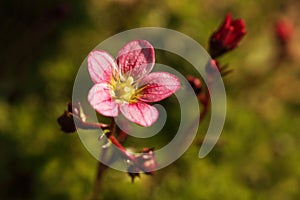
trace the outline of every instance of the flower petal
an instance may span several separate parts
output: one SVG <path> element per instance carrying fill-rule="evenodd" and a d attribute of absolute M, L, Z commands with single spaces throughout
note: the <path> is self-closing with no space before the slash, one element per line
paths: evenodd
<path fill-rule="evenodd" d="M 114 58 L 111 57 L 111 55 L 104 51 L 100 50 L 91 51 L 88 57 L 88 68 L 91 78 L 94 83 L 102 83 L 109 82 L 111 78 L 113 70 L 116 66 L 114 59 Z"/>
<path fill-rule="evenodd" d="M 138 87 L 142 87 L 144 85 L 145 88 L 141 91 L 142 95 L 138 98 L 141 100 L 147 102 L 156 102 L 166 98 L 176 92 L 180 87 L 180 83 L 179 79 L 175 76 L 169 73 L 165 72 L 153 72 L 155 73 L 151 73 L 142 79 L 141 78 L 140 86 Z"/>
<path fill-rule="evenodd" d="M 117 62 L 119 67 L 119 71 L 123 74 L 126 75 L 131 76 L 136 80 L 144 76 L 149 73 L 152 69 L 154 65 L 155 59 L 155 55 L 153 46 L 147 41 L 145 40 L 136 40 L 128 43 L 122 48 L 120 50 L 117 57 Z"/>
<path fill-rule="evenodd" d="M 88 94 L 88 100 L 91 105 L 96 111 L 105 116 L 109 116 L 114 117 L 118 116 L 118 106 L 112 98 L 110 94 L 111 89 L 110 88 L 108 84 L 104 83 L 99 83 L 101 84 L 95 84 L 90 90 Z"/>
<path fill-rule="evenodd" d="M 120 110 L 125 117 L 129 120 L 135 123 L 146 127 L 150 126 L 157 120 L 159 113 L 156 108 L 148 104 L 141 102 L 136 102 L 138 103 L 134 103 L 124 104 L 120 106 Z"/>

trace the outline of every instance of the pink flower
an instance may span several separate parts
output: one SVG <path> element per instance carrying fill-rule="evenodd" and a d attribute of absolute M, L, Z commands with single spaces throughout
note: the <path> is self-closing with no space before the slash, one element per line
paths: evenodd
<path fill-rule="evenodd" d="M 233 20 L 231 14 L 227 14 L 225 19 L 223 23 L 219 28 L 218 30 L 214 32 L 210 39 L 210 46 L 209 44 L 210 52 L 212 58 L 215 58 L 235 48 L 246 34 L 246 29 L 244 20 L 240 19 Z"/>
<path fill-rule="evenodd" d="M 177 91 L 180 87 L 180 83 L 177 77 L 166 72 L 150 72 L 153 68 L 155 61 L 155 56 L 154 49 L 150 43 L 144 40 L 136 40 L 128 43 L 118 53 L 116 60 L 107 52 L 100 50 L 96 50 L 91 52 L 88 57 L 88 69 L 92 80 L 95 84 L 90 90 L 88 96 L 88 100 L 93 108 L 102 115 L 112 117 L 117 117 L 120 112 L 129 120 L 142 126 L 151 126 L 157 119 L 159 114 L 156 108 L 147 103 L 157 102 L 168 97 Z"/>

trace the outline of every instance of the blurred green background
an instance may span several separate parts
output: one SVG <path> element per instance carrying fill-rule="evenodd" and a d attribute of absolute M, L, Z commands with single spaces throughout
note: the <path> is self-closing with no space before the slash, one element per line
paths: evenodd
<path fill-rule="evenodd" d="M 297 0 L 252 1 L 226 0 L 165 0 L 161 1 L 143 0 L 60 0 L 29 1 L 9 0 L 0 2 L 1 39 L 0 96 L 0 199 L 87 199 L 93 188 L 97 162 L 84 147 L 76 134 L 65 135 L 61 131 L 55 119 L 62 113 L 71 97 L 72 88 L 76 73 L 81 63 L 87 55 L 98 43 L 115 34 L 133 28 L 149 26 L 167 27 L 191 36 L 206 48 L 210 34 L 219 26 L 227 12 L 231 12 L 234 18 L 244 18 L 247 28 L 247 34 L 239 48 L 220 59 L 222 64 L 228 63 L 234 72 L 225 78 L 228 102 L 226 123 L 219 142 L 210 154 L 202 160 L 197 157 L 208 119 L 203 124 L 192 146 L 180 159 L 170 166 L 157 172 L 151 177 L 143 175 L 132 184 L 127 174 L 109 169 L 105 173 L 99 199 L 300 199 L 300 156 L 299 152 L 300 134 L 300 80 L 298 24 L 300 4 Z M 294 35 L 289 45 L 289 58 L 282 60 L 277 55 L 280 50 L 274 34 L 274 24 L 276 20 L 283 17 L 287 18 L 295 24 Z"/>

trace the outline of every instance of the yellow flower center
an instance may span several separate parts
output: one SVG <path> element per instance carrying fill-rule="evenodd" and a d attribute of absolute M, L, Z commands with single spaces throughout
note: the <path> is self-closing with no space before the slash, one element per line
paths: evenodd
<path fill-rule="evenodd" d="M 132 77 L 130 76 L 125 80 L 121 80 L 120 78 L 112 79 L 111 83 L 110 83 L 112 88 L 111 92 L 111 96 L 114 98 L 117 103 L 132 102 L 136 101 L 136 93 L 138 92 L 136 88 L 136 84 L 134 84 L 134 81 Z"/>

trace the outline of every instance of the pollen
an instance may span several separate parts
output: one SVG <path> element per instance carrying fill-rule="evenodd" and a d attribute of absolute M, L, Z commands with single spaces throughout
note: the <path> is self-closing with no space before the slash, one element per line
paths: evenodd
<path fill-rule="evenodd" d="M 137 90 L 136 89 L 136 85 L 133 79 L 130 75 L 127 79 L 123 79 L 123 80 L 117 78 L 112 80 L 111 83 L 112 90 L 111 91 L 111 95 L 115 101 L 119 103 L 130 102 L 135 101 L 136 94 Z"/>

